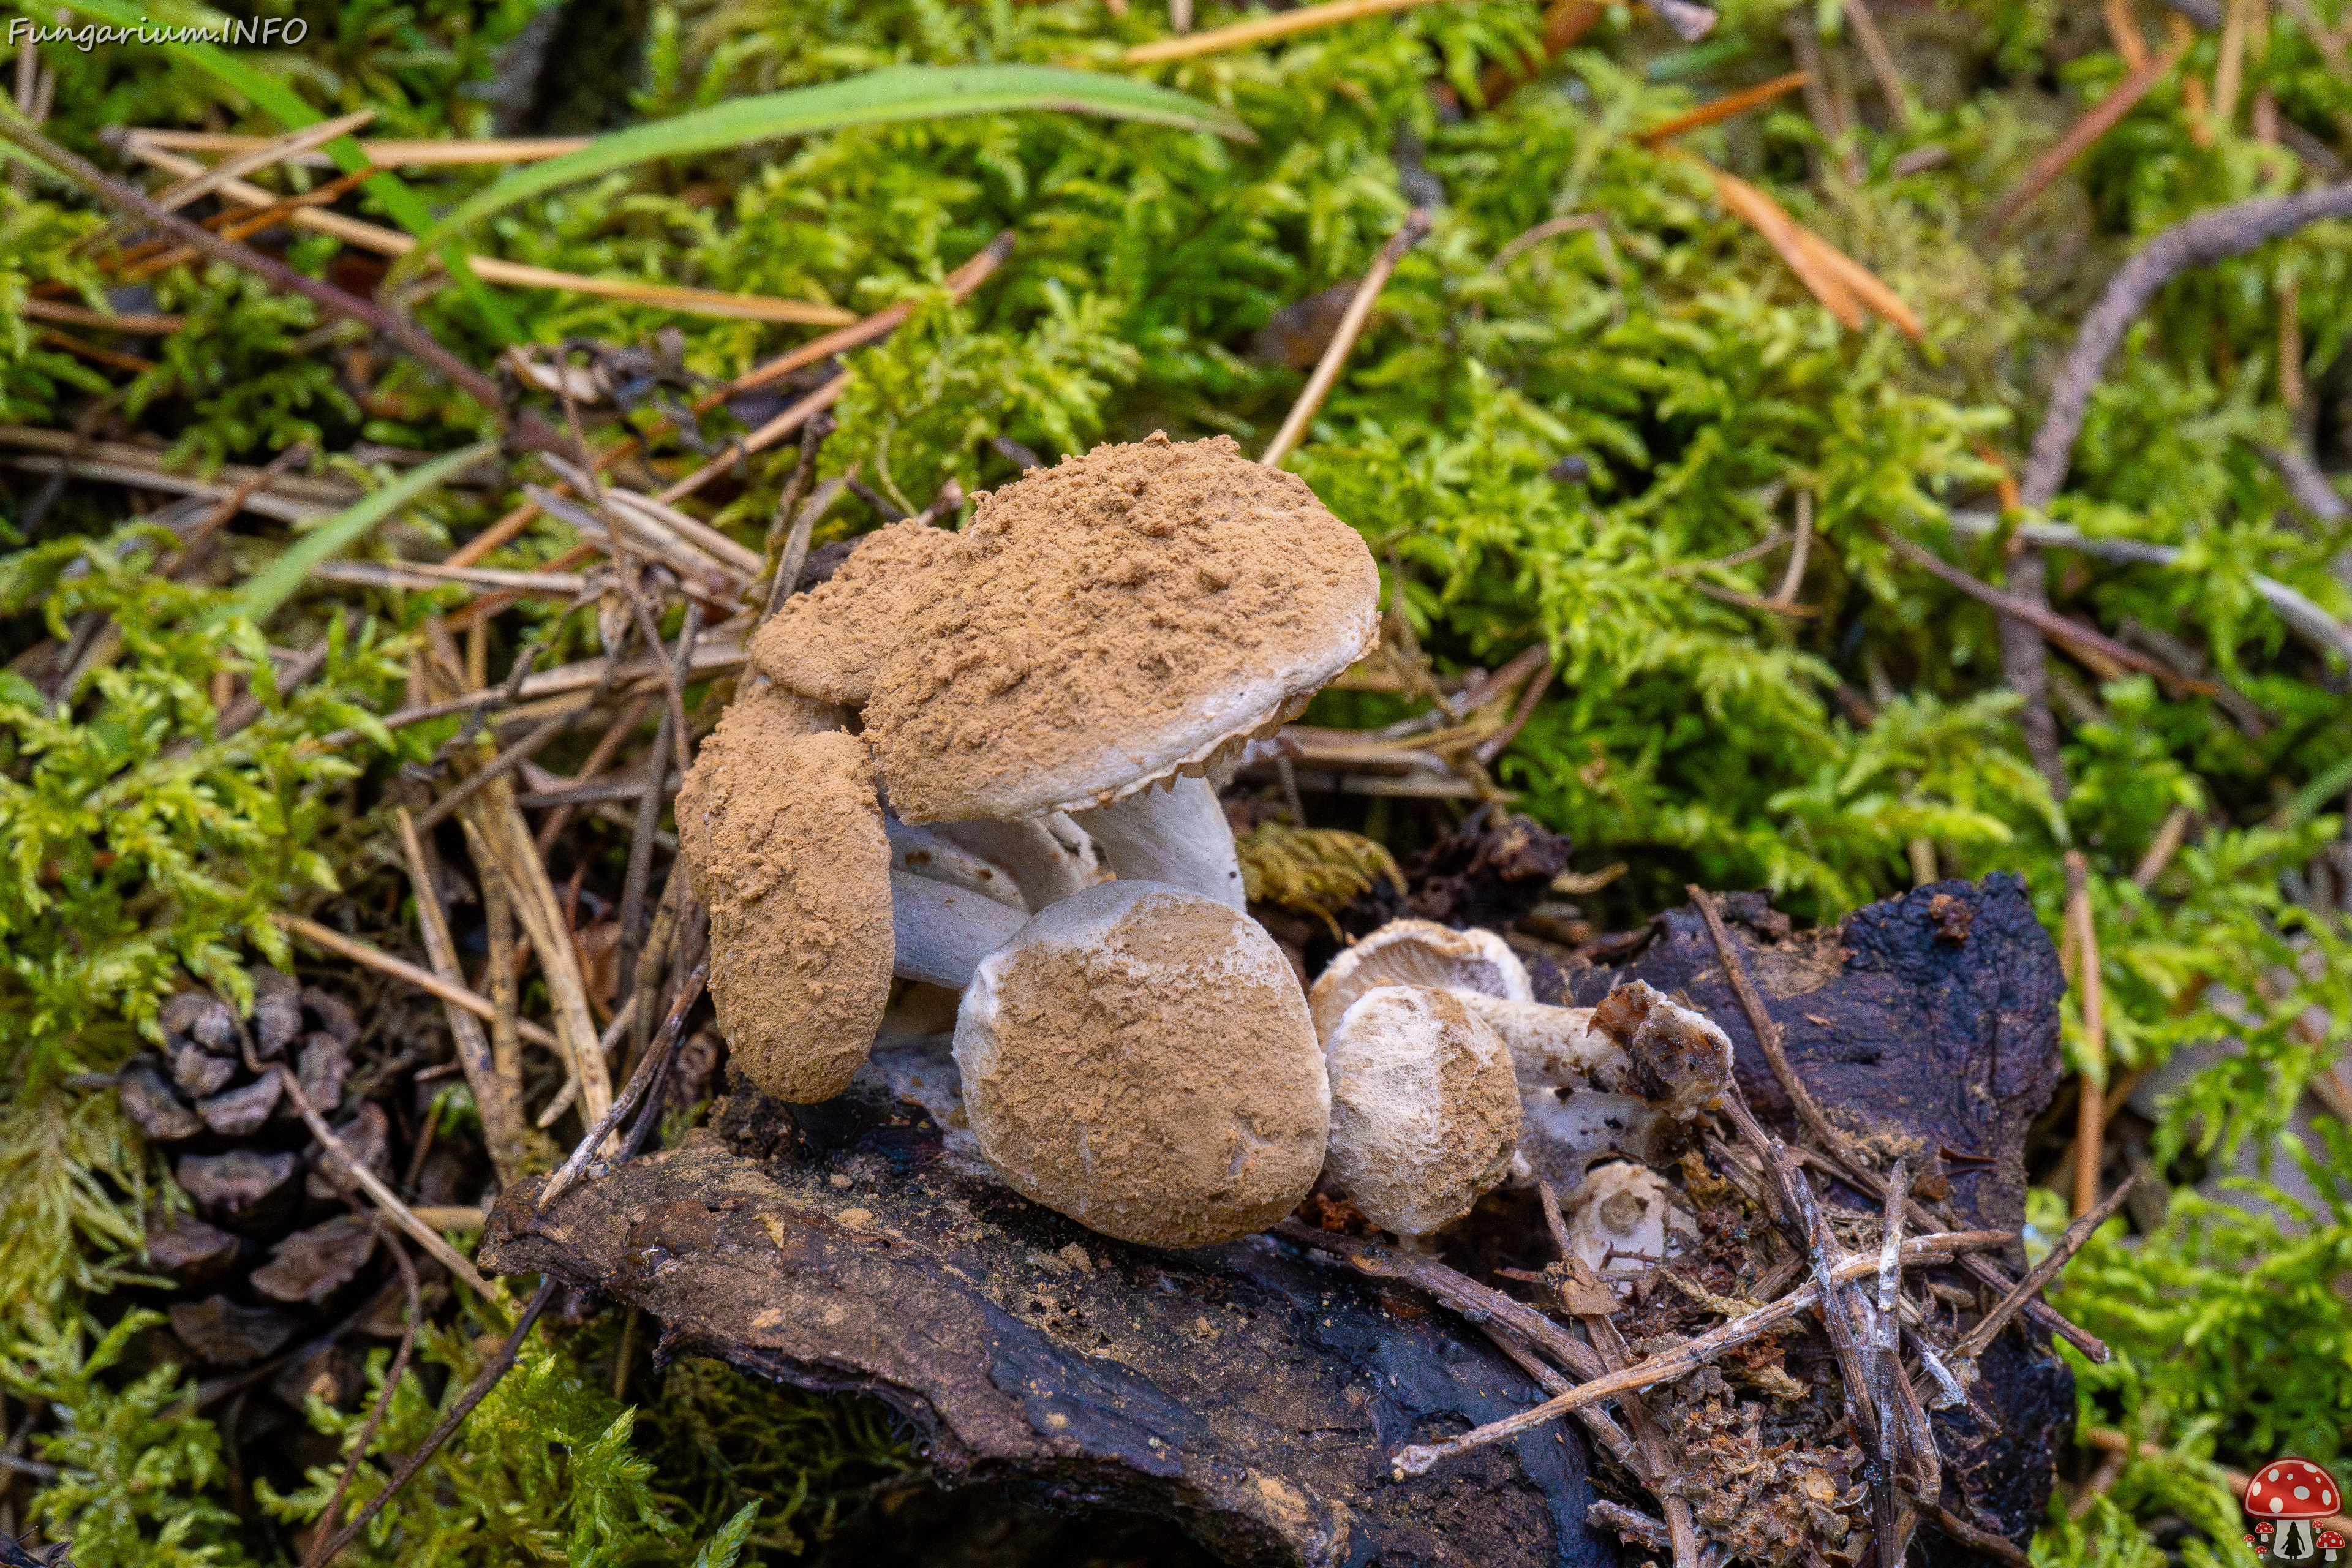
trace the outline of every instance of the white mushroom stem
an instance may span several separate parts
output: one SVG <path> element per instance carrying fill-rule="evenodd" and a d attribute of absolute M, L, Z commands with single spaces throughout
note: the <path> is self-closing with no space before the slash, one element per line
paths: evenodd
<path fill-rule="evenodd" d="M 942 882 L 918 877 L 894 868 L 890 872 L 895 975 L 960 989 L 968 984 L 982 960 L 1010 939 L 1024 923 L 1023 914 L 990 899 Z"/>
<path fill-rule="evenodd" d="M 891 850 L 891 869 L 977 893 L 1025 916 L 1029 911 L 1025 885 L 1018 884 L 1010 869 L 953 840 L 938 826 L 908 825 L 887 814 L 884 824 Z"/>
<path fill-rule="evenodd" d="M 1502 998 L 1455 988 L 1454 994 L 1496 1033 L 1510 1052 L 1517 1083 L 1523 1090 L 1597 1086 L 1614 1089 L 1632 1065 L 1624 1050 L 1591 1024 L 1592 1010 Z"/>
<path fill-rule="evenodd" d="M 1089 837 L 1062 813 L 1044 817 L 1015 821 L 983 819 L 939 823 L 929 830 L 1011 874 L 1030 913 L 1035 913 L 1102 879 Z"/>
<path fill-rule="evenodd" d="M 1245 908 L 1245 894 L 1232 833 L 1213 787 L 1202 778 L 1178 775 L 1170 788 L 1154 784 L 1119 801 L 1070 814 L 1097 841 L 1110 870 L 1121 880 L 1148 880 L 1181 887 L 1238 910 Z"/>

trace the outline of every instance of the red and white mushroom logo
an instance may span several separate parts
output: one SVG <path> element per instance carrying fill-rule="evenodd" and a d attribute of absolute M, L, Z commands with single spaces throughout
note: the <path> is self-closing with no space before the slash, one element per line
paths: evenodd
<path fill-rule="evenodd" d="M 2321 1466 L 2298 1458 L 2280 1458 L 2264 1467 L 2249 1480 L 2243 1500 L 2245 1511 L 2260 1520 L 2275 1521 L 2276 1529 L 2270 1554 L 2281 1563 L 2317 1560 L 2324 1551 L 2331 1562 L 2343 1548 L 2341 1535 L 2333 1530 L 2320 1531 L 2315 1523 L 2343 1510 L 2343 1492 L 2332 1476 Z"/>

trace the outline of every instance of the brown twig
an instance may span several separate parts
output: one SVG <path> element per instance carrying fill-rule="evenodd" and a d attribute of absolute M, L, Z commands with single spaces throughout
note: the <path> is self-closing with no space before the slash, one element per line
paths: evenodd
<path fill-rule="evenodd" d="M 2127 1176 L 2106 1200 L 2074 1221 L 2051 1249 L 2050 1253 L 1992 1309 L 1953 1349 L 1957 1359 L 1972 1359 L 1981 1354 L 2005 1324 L 2056 1276 L 2095 1230 L 2122 1207 L 2137 1182 L 2137 1172 Z"/>
<path fill-rule="evenodd" d="M 146 195 L 108 176 L 86 160 L 48 140 L 22 121 L 0 121 L 0 132 L 87 188 L 109 205 L 159 227 L 205 255 L 256 275 L 278 289 L 304 296 L 326 310 L 354 317 L 392 340 L 416 359 L 446 375 L 504 426 L 509 416 L 495 384 L 447 351 L 411 320 L 321 281 L 164 210 Z"/>
<path fill-rule="evenodd" d="M 405 1288 L 408 1308 L 399 1345 L 387 1367 L 382 1391 L 358 1435 L 348 1461 L 314 1530 L 311 1549 L 305 1556 L 303 1568 L 317 1568 L 325 1560 L 322 1552 L 352 1480 L 364 1460 L 367 1450 L 385 1416 L 412 1353 L 422 1314 L 421 1292 L 416 1269 L 396 1239 L 390 1246 Z"/>
<path fill-rule="evenodd" d="M 2163 52 L 2138 69 L 2130 71 L 2110 92 L 2076 120 L 2053 146 L 2037 158 L 2019 183 L 1995 204 L 1982 223 L 1982 235 L 1990 240 L 2039 195 L 2074 161 L 2105 134 L 2174 67 L 2186 50 L 2184 41 L 2176 37 Z"/>
<path fill-rule="evenodd" d="M 1307 426 L 1331 391 L 1385 284 L 1404 254 L 1430 231 L 1431 216 L 1427 207 L 1416 206 L 1380 251 L 1353 294 L 1331 340 L 1279 429 L 1259 459 L 1262 466 L 1276 467 L 1305 435 Z"/>
<path fill-rule="evenodd" d="M 1731 942 L 1713 895 L 1693 883 L 1685 890 L 1700 912 L 1725 973 L 1769 1068 L 1803 1123 L 1842 1163 L 1855 1164 L 1847 1138 L 1827 1118 L 1785 1054 L 1780 1026 L 1770 1016 Z"/>
<path fill-rule="evenodd" d="M 520 1174 L 525 1148 L 520 1075 L 502 1073 L 498 1055 L 477 1017 L 465 1008 L 445 1002 L 445 1008 L 467 1083 L 482 1121 L 484 1138 L 501 1185 L 511 1184 Z M 454 985 L 462 985 L 463 978 L 452 937 L 416 824 L 404 808 L 395 812 L 428 958 L 436 973 Z"/>
<path fill-rule="evenodd" d="M 283 1090 L 331 1160 L 338 1162 L 387 1217 L 415 1239 L 420 1247 L 460 1281 L 478 1292 L 488 1295 L 488 1285 L 474 1265 L 430 1226 L 422 1222 L 395 1193 L 353 1155 L 316 1109 L 292 1070 L 281 1064 L 275 1068 L 280 1078 Z"/>
<path fill-rule="evenodd" d="M 1784 74 L 1750 88 L 1729 93 L 1696 109 L 1672 118 L 1640 133 L 1639 139 L 1644 146 L 1652 148 L 1695 129 L 1719 122 L 1777 100 L 1787 93 L 1809 86 L 1812 79 L 1807 71 L 1800 70 Z"/>
<path fill-rule="evenodd" d="M 660 657 L 664 643 L 642 592 L 634 558 L 625 540 L 625 529 L 604 494 L 568 377 L 559 377 L 559 392 L 592 508 L 603 518 L 619 585 L 649 654 L 655 658 L 664 683 L 665 694 L 677 743 L 677 763 L 682 773 L 691 762 L 685 743 L 682 691 L 667 661 Z M 689 625 L 696 623 L 692 598 L 687 611 Z"/>
<path fill-rule="evenodd" d="M 699 997 L 708 976 L 709 965 L 701 963 L 688 975 L 656 1041 L 609 1110 L 588 1132 L 536 1197 L 533 1205 L 541 1211 L 572 1184 L 593 1158 L 596 1151 L 635 1105 L 666 1065 L 689 1011 Z"/>
<path fill-rule="evenodd" d="M 237 515 L 250 498 L 309 459 L 311 451 L 308 443 L 299 442 L 275 457 L 268 466 L 253 471 L 182 536 L 179 552 L 172 561 L 158 565 L 161 574 L 178 576 L 194 562 L 196 554 L 216 531 Z"/>
<path fill-rule="evenodd" d="M 1912 117 L 1900 69 L 1865 0 L 1844 0 L 1843 12 L 1874 77 L 1883 100 L 1898 131 L 1907 132 L 1911 128 Z"/>
<path fill-rule="evenodd" d="M 425 831 L 437 825 L 478 792 L 516 769 L 574 727 L 587 708 L 574 712 L 558 715 L 542 721 L 520 740 L 459 782 L 456 787 L 443 794 L 417 815 L 415 826 Z"/>
<path fill-rule="evenodd" d="M 655 841 L 667 795 L 663 755 L 676 737 L 681 784 L 691 764 L 688 744 L 672 726 L 684 722 L 682 713 L 665 712 L 646 760 L 647 785 L 639 796 L 620 910 L 619 984 L 625 990 L 631 985 L 646 932 L 646 900 L 650 879 Z M 698 606 L 688 604 L 679 643 L 680 667 L 699 631 Z M 669 682 L 674 688 L 682 679 L 682 673 Z"/>
<path fill-rule="evenodd" d="M 395 1471 L 386 1486 L 329 1541 L 320 1561 L 330 1562 L 374 1519 L 436 1453 L 515 1363 L 521 1344 L 553 1294 L 556 1282 L 552 1277 L 545 1276 L 500 1351 L 467 1387 L 431 1435 Z"/>
<path fill-rule="evenodd" d="M 1884 1261 L 1864 1258 L 1849 1259 L 1831 1231 L 1809 1179 L 1790 1163 L 1786 1149 L 1770 1139 L 1768 1157 L 1780 1168 L 1783 1190 L 1790 1195 L 1801 1224 L 1820 1310 L 1841 1375 L 1848 1426 L 1863 1449 L 1880 1568 L 1899 1568 L 1893 1435 L 1872 1396 L 1871 1336 L 1865 1320 L 1865 1306 L 1838 1284 L 1839 1265 L 1854 1261 L 1869 1265 L 1868 1272 L 1884 1272 Z"/>
<path fill-rule="evenodd" d="M 2064 857 L 2067 888 L 2064 912 L 2076 958 L 2074 979 L 2080 986 L 2084 1058 L 2078 1078 L 2078 1110 L 2072 1209 L 2078 1215 L 2097 1206 L 2100 1171 L 2104 1157 L 2105 1107 L 2104 1103 L 2105 1034 L 2101 963 L 2097 936 L 2089 898 L 2087 859 L 2077 850 L 2068 850 Z"/>
<path fill-rule="evenodd" d="M 642 722 L 651 700 L 643 696 L 632 701 L 606 729 L 575 776 L 578 783 L 586 784 L 597 778 L 617 751 Z M 572 816 L 573 806 L 568 804 L 556 805 L 541 825 L 535 837 L 535 846 L 543 858 L 551 850 Z"/>
<path fill-rule="evenodd" d="M 1392 1457 L 1392 1468 L 1410 1475 L 1423 1474 L 1444 1458 L 1508 1437 L 1558 1415 L 1682 1376 L 1816 1305 L 1820 1295 L 1818 1283 L 1810 1282 L 1757 1312 L 1732 1321 L 1618 1373 L 1593 1377 L 1548 1402 L 1438 1445 L 1408 1447 Z M 1903 1243 L 1904 1262 L 1943 1262 L 1970 1248 L 2004 1247 L 2015 1239 L 2012 1232 L 1979 1231 L 1934 1234 Z M 1873 1275 L 1878 1266 L 1875 1258 L 1853 1256 L 1832 1269 L 1832 1279 L 1839 1285 Z M 1329 1242 L 1292 1237 L 1327 1249 Z"/>
<path fill-rule="evenodd" d="M 288 932 L 350 960 L 401 980 L 483 1018 L 495 1018 L 494 1005 L 479 994 L 397 958 L 303 917 L 276 911 L 269 918 Z M 518 1026 L 524 1037 L 552 1048 L 561 1048 L 556 1035 L 530 1020 L 521 1020 Z"/>
<path fill-rule="evenodd" d="M 1914 1497 L 1911 1500 L 1940 1530 L 1958 1542 L 1990 1555 L 2011 1568 L 2032 1568 L 2032 1559 L 2007 1538 L 1970 1524 L 1938 1502 Z"/>
<path fill-rule="evenodd" d="M 818 449 L 836 426 L 830 415 L 819 414 L 803 425 L 798 459 L 780 501 L 767 538 L 765 553 L 772 564 L 772 575 L 759 619 L 763 625 L 793 592 L 806 556 L 814 521 L 814 515 L 803 515 L 806 496 L 812 485 Z"/>
<path fill-rule="evenodd" d="M 1717 953 L 1779 1081 L 1808 1127 L 1827 1144 L 1832 1158 L 1825 1163 L 1831 1173 L 1874 1199 L 1884 1199 L 1885 1184 L 1859 1159 L 1842 1132 L 1827 1121 L 1780 1050 L 1779 1026 L 1765 1012 L 1710 896 L 1694 886 L 1690 890 L 1707 922 Z M 2027 1308 L 2037 1322 L 2069 1340 L 2095 1363 L 2103 1364 L 2109 1357 L 2108 1346 L 2043 1303 L 2035 1300 Z M 1996 1265 L 1971 1253 L 1961 1258 L 1960 1266 L 1981 1282 L 2003 1292 L 2015 1285 Z M 1905 1206 L 1914 1223 L 1927 1225 L 1938 1221 L 1914 1199 Z M 1737 1117 L 1748 1115 L 1746 1106 L 1734 1096 L 1726 1098 L 1725 1108 Z M 1813 1115 L 1804 1116 L 1809 1105 Z"/>
<path fill-rule="evenodd" d="M 2144 891 L 2149 889 L 2169 864 L 2184 840 L 2187 829 L 2195 814 L 2187 805 L 2177 805 L 2167 816 L 2133 871 L 2131 879 Z"/>
<path fill-rule="evenodd" d="M 2246 253 L 2314 222 L 2352 215 L 2352 180 L 2289 196 L 2263 197 L 2202 212 L 2157 235 L 2115 274 L 2080 329 L 2066 362 L 2053 386 L 2048 411 L 2036 435 L 2021 489 L 2028 508 L 2045 508 L 2062 488 L 2094 388 L 2109 356 L 2158 290 L 2182 271 Z"/>
<path fill-rule="evenodd" d="M 1996 589 L 1904 537 L 1882 528 L 1881 534 L 1897 554 L 1966 594 L 1999 610 L 2006 617 L 2131 668 L 2151 674 L 2177 696 L 2186 693 L 2210 695 L 2215 689 L 2211 683 L 2184 677 L 2166 664 L 2020 596 Z"/>

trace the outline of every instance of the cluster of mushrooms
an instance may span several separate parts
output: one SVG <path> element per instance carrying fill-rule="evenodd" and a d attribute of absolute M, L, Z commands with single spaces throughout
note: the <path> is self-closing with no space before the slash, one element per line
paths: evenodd
<path fill-rule="evenodd" d="M 1105 1235 L 1149 1246 L 1189 1247 L 1237 1238 L 1286 1216 L 1322 1178 L 1411 1247 L 1462 1217 L 1498 1182 L 1549 1173 L 1571 1197 L 1570 1230 L 1591 1266 L 1664 1256 L 1670 1216 L 1664 1184 L 1639 1163 L 1667 1107 L 1627 1090 L 1628 1053 L 1586 1010 L 1538 1005 L 1519 960 L 1492 934 L 1402 920 L 1349 949 L 1305 994 L 1283 951 L 1247 914 L 1231 829 L 1206 775 L 1228 750 L 1272 733 L 1379 641 L 1380 574 L 1364 543 L 1294 476 L 1247 461 L 1228 437 L 1180 444 L 1159 436 L 1074 457 L 987 495 L 961 533 L 903 521 L 866 536 L 828 581 L 788 600 L 754 637 L 746 685 L 702 750 L 677 801 L 681 845 L 712 921 L 710 988 L 737 1065 L 762 1092 L 803 1104 L 843 1093 L 876 1042 L 895 977 L 961 990 L 952 1046 L 968 1124 L 987 1163 L 1016 1191 Z"/>

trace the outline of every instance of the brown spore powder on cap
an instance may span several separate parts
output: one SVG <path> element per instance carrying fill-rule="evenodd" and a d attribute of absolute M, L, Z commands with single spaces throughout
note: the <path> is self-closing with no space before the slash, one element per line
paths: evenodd
<path fill-rule="evenodd" d="M 837 730 L 812 732 L 832 711 L 771 685 L 740 697 L 704 743 L 676 804 L 681 847 L 712 922 L 710 988 L 720 1026 L 739 1064 L 761 1090 L 789 1101 L 810 1104 L 841 1093 L 868 1053 L 887 1000 L 893 957 L 889 855 L 870 756 L 862 740 Z"/>
<path fill-rule="evenodd" d="M 1212 900 L 1163 889 L 1144 894 L 1108 922 L 1082 917 L 1079 929 L 1013 943 L 985 962 L 958 1026 L 955 1056 L 963 1072 L 967 1115 L 989 1162 L 1015 1191 L 1110 1237 L 1146 1245 L 1181 1248 L 1232 1239 L 1275 1224 L 1304 1199 L 1321 1168 L 1328 1113 L 1328 1087 L 1300 990 L 1286 959 L 1253 921 Z M 1108 884 L 1055 908 L 1065 914 L 1122 885 Z"/>
<path fill-rule="evenodd" d="M 878 668 L 905 634 L 916 609 L 939 595 L 927 574 L 956 551 L 959 535 L 918 521 L 907 519 L 866 534 L 828 580 L 789 598 L 753 637 L 750 655 L 756 668 L 792 689 L 834 702 L 860 707 L 869 700 Z"/>
<path fill-rule="evenodd" d="M 1368 651 L 1378 638 L 1379 572 L 1360 535 L 1325 509 L 1300 479 L 1249 461 L 1229 437 L 1177 444 L 1158 434 L 1145 442 L 1104 446 L 984 497 L 963 533 L 953 583 L 929 580 L 934 592 L 877 678 L 866 720 L 898 812 L 908 821 L 1020 816 L 1095 804 L 1213 755 L 1219 742 L 1265 724 Z"/>

